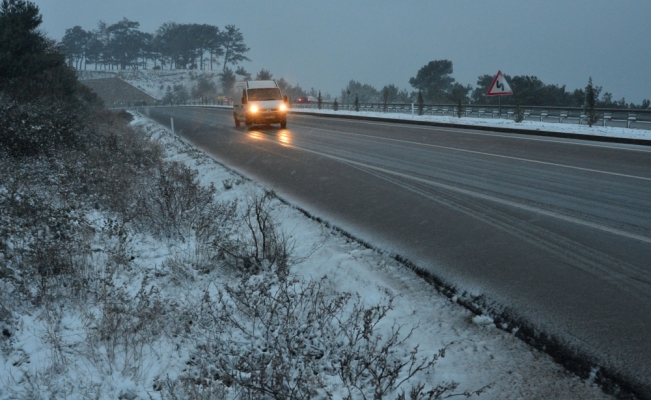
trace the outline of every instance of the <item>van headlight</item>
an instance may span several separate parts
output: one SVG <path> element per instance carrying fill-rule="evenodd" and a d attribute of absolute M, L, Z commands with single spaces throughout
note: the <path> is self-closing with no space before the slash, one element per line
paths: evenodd
<path fill-rule="evenodd" d="M 257 113 L 259 110 L 258 106 L 254 105 L 253 105 L 249 108 L 249 112 L 253 113 Z"/>
<path fill-rule="evenodd" d="M 283 111 L 287 111 L 287 106 L 285 104 L 281 104 L 279 108 L 279 110 L 285 112 Z"/>

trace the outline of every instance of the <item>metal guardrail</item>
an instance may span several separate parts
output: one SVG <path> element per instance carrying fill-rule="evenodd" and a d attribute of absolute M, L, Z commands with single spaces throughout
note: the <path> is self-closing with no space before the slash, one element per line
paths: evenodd
<path fill-rule="evenodd" d="M 598 126 L 619 127 L 635 129 L 651 130 L 651 110 L 613 109 L 596 109 L 598 120 L 594 125 Z M 587 118 L 582 108 L 545 107 L 532 106 L 530 107 L 520 107 L 524 114 L 524 120 L 533 121 L 587 125 Z M 501 115 L 498 106 L 461 105 L 461 117 L 474 118 L 503 119 L 515 119 L 516 107 L 511 105 L 501 107 Z M 386 104 L 386 110 L 383 103 L 367 103 L 359 105 L 359 111 L 390 113 L 417 114 L 417 106 L 410 103 L 392 104 Z M 229 107 L 229 102 L 208 102 L 188 101 L 171 104 L 159 102 L 152 104 L 135 104 L 115 105 L 108 108 L 115 109 L 128 109 L 142 107 L 182 106 L 193 105 L 207 105 Z M 423 115 L 449 116 L 454 117 L 458 116 L 457 106 L 444 104 L 438 105 L 426 104 L 423 109 Z M 291 107 L 295 109 L 318 109 L 318 103 L 292 103 Z M 333 110 L 333 102 L 323 102 L 320 109 Z M 338 105 L 338 110 L 354 111 L 353 105 Z"/>
<path fill-rule="evenodd" d="M 596 109 L 598 117 L 596 125 L 651 130 L 651 109 L 644 110 L 624 109 L 600 109 Z M 583 108 L 527 106 L 520 106 L 520 110 L 524 113 L 524 120 L 546 122 L 565 123 L 587 125 L 587 118 Z M 471 105 L 461 105 L 461 117 L 500 119 L 515 119 L 516 105 L 502 105 L 500 110 L 499 106 Z M 387 113 L 396 113 L 417 114 L 417 105 L 409 103 L 389 104 L 385 105 L 381 103 L 365 103 L 359 105 L 359 111 Z M 457 106 L 446 104 L 425 104 L 423 108 L 423 115 L 452 116 L 458 116 Z M 305 109 L 318 109 L 318 102 L 292 104 L 292 108 Z M 354 111 L 354 106 L 350 104 L 338 104 L 338 110 Z M 323 102 L 321 109 L 333 110 L 333 102 Z"/>

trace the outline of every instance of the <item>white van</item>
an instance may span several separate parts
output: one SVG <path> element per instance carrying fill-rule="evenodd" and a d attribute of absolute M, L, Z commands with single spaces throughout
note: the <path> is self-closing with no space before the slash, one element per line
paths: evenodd
<path fill-rule="evenodd" d="M 241 122 L 244 122 L 247 127 L 256 124 L 270 124 L 279 123 L 282 128 L 286 128 L 286 118 L 288 106 L 288 100 L 287 96 L 283 96 L 276 82 L 272 80 L 265 80 L 261 81 L 253 81 L 235 82 L 234 89 L 233 114 L 236 126 L 239 127 Z"/>

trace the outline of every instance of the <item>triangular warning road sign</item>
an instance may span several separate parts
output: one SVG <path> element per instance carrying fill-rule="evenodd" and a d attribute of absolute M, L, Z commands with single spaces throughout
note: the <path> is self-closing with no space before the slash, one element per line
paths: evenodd
<path fill-rule="evenodd" d="M 498 72 L 485 96 L 493 96 L 512 95 L 513 93 L 509 85 L 501 71 Z"/>

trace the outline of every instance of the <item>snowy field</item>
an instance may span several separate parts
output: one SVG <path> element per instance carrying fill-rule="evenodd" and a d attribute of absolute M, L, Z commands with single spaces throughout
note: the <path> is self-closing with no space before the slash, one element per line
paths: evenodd
<path fill-rule="evenodd" d="M 567 372 L 547 355 L 527 346 L 512 334 L 497 328 L 489 316 L 476 316 L 440 293 L 390 256 L 367 248 L 336 231 L 307 217 L 294 206 L 272 197 L 268 208 L 278 229 L 292 246 L 290 274 L 300 287 L 316 287 L 325 298 L 351 299 L 345 308 L 349 314 L 357 298 L 363 306 L 385 305 L 386 317 L 377 319 L 372 331 L 381 344 L 389 338 L 397 327 L 401 327 L 392 353 L 398 360 L 409 361 L 412 349 L 417 348 L 416 361 L 437 359 L 431 367 L 417 372 L 397 390 L 390 391 L 392 400 L 403 389 L 407 392 L 419 383 L 428 388 L 450 388 L 442 395 L 465 394 L 484 399 L 595 399 L 610 398 L 589 380 L 583 380 Z M 195 268 L 183 267 L 179 260 L 192 260 L 198 243 L 157 240 L 149 236 L 135 235 L 122 247 L 133 257 L 129 268 L 116 271 L 102 283 L 145 310 L 157 303 L 171 307 L 157 312 L 173 316 L 175 327 L 151 326 L 151 337 L 129 336 L 130 344 L 105 337 L 106 345 L 88 343 L 97 324 L 93 307 L 80 305 L 77 299 L 70 299 L 70 305 L 38 314 L 21 316 L 10 342 L 4 341 L 0 361 L 0 399 L 43 398 L 162 399 L 164 393 L 175 393 L 171 383 L 184 376 L 202 375 L 201 362 L 204 336 L 218 333 L 201 329 L 202 299 L 242 287 L 242 278 L 226 270 L 203 273 Z M 198 171 L 200 181 L 206 185 L 215 184 L 218 202 L 238 201 L 241 205 L 265 195 L 265 188 L 235 173 L 184 142 L 159 125 L 137 115 L 132 125 L 164 145 L 167 160 L 180 162 Z M 342 398 L 349 392 L 340 380 L 326 374 L 327 391 L 322 391 L 322 398 Z M 178 398 L 222 398 L 203 386 L 191 385 L 194 391 Z M 333 351 L 326 338 L 312 338 L 312 348 L 316 353 Z M 117 244 L 98 243 L 93 251 L 102 254 Z M 106 223 L 106 215 L 92 215 L 98 227 Z M 241 342 L 242 349 L 254 347 L 253 343 Z M 402 370 L 400 380 L 410 375 Z M 237 398 L 231 393 L 225 398 Z"/>

